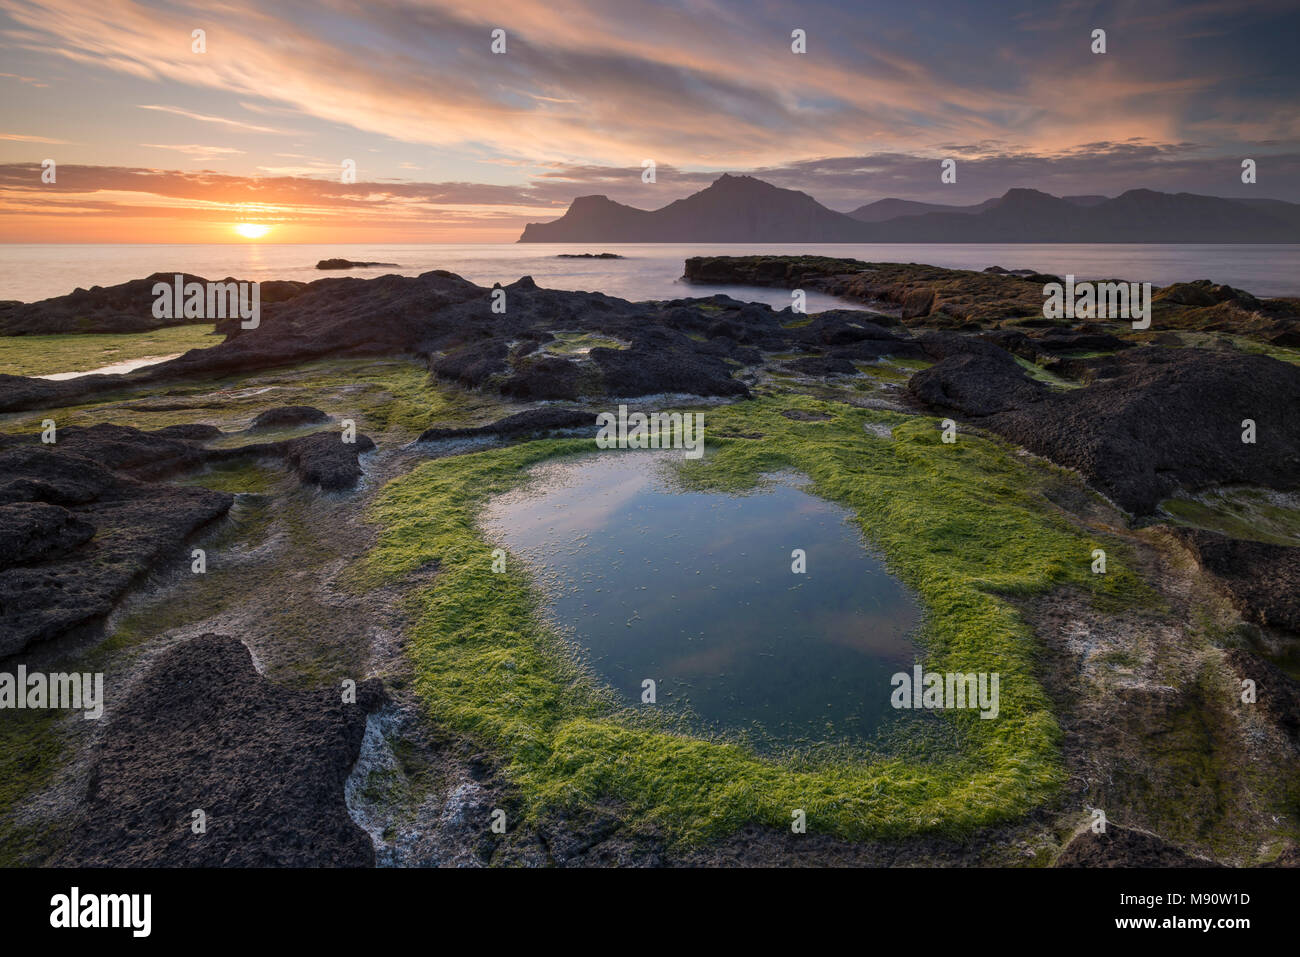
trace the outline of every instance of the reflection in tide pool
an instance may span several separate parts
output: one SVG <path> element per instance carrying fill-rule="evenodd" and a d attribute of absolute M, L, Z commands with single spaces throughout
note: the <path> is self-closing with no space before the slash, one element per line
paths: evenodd
<path fill-rule="evenodd" d="M 579 646 L 595 673 L 628 705 L 640 705 L 643 679 L 656 680 L 659 705 L 689 710 L 690 721 L 705 729 L 743 731 L 759 746 L 863 739 L 900 715 L 889 704 L 891 674 L 910 669 L 918 654 L 910 636 L 921 619 L 918 604 L 867 550 L 846 511 L 785 482 L 740 496 L 675 489 L 669 464 L 681 455 L 647 452 L 610 452 L 544 464 L 534 470 L 526 488 L 490 502 L 483 521 L 490 538 L 528 562 L 549 598 L 554 618 Z M 806 552 L 807 574 L 792 573 L 792 550 Z"/>

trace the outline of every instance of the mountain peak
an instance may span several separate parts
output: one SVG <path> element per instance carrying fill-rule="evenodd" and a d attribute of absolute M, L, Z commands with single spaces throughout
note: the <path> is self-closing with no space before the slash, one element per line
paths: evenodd
<path fill-rule="evenodd" d="M 1300 207 L 1284 203 L 1258 209 L 1239 201 L 1142 189 L 1130 190 L 1111 200 L 1098 195 L 1062 198 L 1037 189 L 1020 187 L 1007 190 L 1000 198 L 967 207 L 886 199 L 846 214 L 826 208 L 809 195 L 742 174 L 721 173 L 709 186 L 656 210 L 646 210 L 624 205 L 599 194 L 577 198 L 558 221 L 527 225 L 522 242 L 878 243 L 882 242 L 1007 243 L 1178 242 L 1296 242 L 1300 225 Z"/>

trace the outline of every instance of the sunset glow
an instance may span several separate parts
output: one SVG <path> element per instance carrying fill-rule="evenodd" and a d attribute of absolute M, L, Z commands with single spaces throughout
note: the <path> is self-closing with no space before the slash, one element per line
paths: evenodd
<path fill-rule="evenodd" d="M 221 41 L 196 54 L 189 39 L 202 5 L 161 16 L 157 5 L 131 0 L 87 7 L 68 0 L 0 0 L 0 30 L 9 36 L 0 94 L 0 242 L 515 242 L 526 224 L 557 219 L 575 197 L 600 194 L 642 209 L 657 209 L 708 186 L 721 172 L 748 173 L 777 186 L 805 191 L 833 209 L 845 212 L 882 197 L 972 205 L 1021 186 L 1058 195 L 1116 195 L 1132 187 L 1259 199 L 1235 172 L 1244 156 L 1268 163 L 1268 198 L 1300 199 L 1300 126 L 1295 119 L 1291 50 L 1279 39 L 1295 32 L 1285 4 L 1264 3 L 1248 17 L 1226 4 L 1151 0 L 1139 14 L 1119 6 L 1106 25 L 1142 56 L 1096 56 L 1086 41 L 1092 27 L 1029 4 L 1014 15 L 982 16 L 976 8 L 941 2 L 925 13 L 908 3 L 883 9 L 869 30 L 850 5 L 814 1 L 798 26 L 811 40 L 806 56 L 790 51 L 791 22 L 779 6 L 683 1 L 678 16 L 661 16 L 654 4 L 562 0 L 544 16 L 532 0 L 504 0 L 488 14 L 460 0 L 395 3 L 384 17 L 344 2 L 331 17 L 299 17 L 293 6 L 234 0 L 221 5 Z M 495 56 L 489 35 L 510 19 L 510 52 Z M 935 170 L 941 157 L 961 163 L 961 177 L 942 185 Z M 67 63 L 93 64 L 93 85 L 66 76 Z M 657 163 L 657 178 L 642 180 L 644 158 Z M 961 55 L 972 48 L 989 54 L 972 62 Z"/>

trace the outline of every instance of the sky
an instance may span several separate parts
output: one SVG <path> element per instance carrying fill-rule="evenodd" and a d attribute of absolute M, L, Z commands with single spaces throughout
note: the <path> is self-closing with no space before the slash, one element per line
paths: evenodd
<path fill-rule="evenodd" d="M 886 196 L 965 205 L 1026 186 L 1061 195 L 1118 194 L 1130 187 L 1300 201 L 1300 71 L 1293 46 L 1300 33 L 1300 5 L 1291 0 L 903 3 L 652 0 L 408 0 L 158 3 L 129 0 L 0 0 L 0 242 L 241 242 L 240 225 L 266 226 L 261 242 L 512 242 L 528 222 L 557 219 L 575 196 L 597 194 L 642 208 L 658 208 L 704 187 L 722 172 L 748 173 L 845 211 Z M 1242 159 L 1257 161 L 1257 183 L 1241 183 Z M 940 183 L 941 160 L 956 160 L 956 183 Z M 1097 29 L 1105 30 L 1106 53 L 1092 52 Z M 806 37 L 806 53 L 791 50 L 796 29 Z M 655 162 L 654 183 L 642 182 L 645 160 Z M 504 52 L 492 51 L 497 30 L 504 31 Z M 42 181 L 45 161 L 53 161 L 53 182 Z"/>

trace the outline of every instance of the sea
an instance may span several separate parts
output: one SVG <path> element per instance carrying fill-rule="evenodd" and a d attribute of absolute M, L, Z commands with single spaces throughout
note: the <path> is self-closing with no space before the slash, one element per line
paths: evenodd
<path fill-rule="evenodd" d="M 996 266 L 1090 279 L 1116 279 L 1165 285 L 1177 281 L 1208 279 L 1245 289 L 1258 296 L 1300 296 L 1300 245 L 944 244 L 354 244 L 258 244 L 0 244 L 0 300 L 36 301 L 96 285 L 107 286 L 161 272 L 188 272 L 208 279 L 271 280 L 310 280 L 341 275 L 369 277 L 391 273 L 412 276 L 434 269 L 446 269 L 481 285 L 507 284 L 527 275 L 547 288 L 595 291 L 634 301 L 710 295 L 722 291 L 736 298 L 783 307 L 790 304 L 789 290 L 688 284 L 682 278 L 684 260 L 695 255 L 819 255 L 879 262 L 912 262 L 976 270 Z M 392 266 L 331 272 L 315 269 L 317 261 L 329 258 L 396 263 Z M 810 292 L 806 306 L 810 312 L 847 304 Z M 568 259 L 560 254 L 615 252 L 622 259 Z"/>

